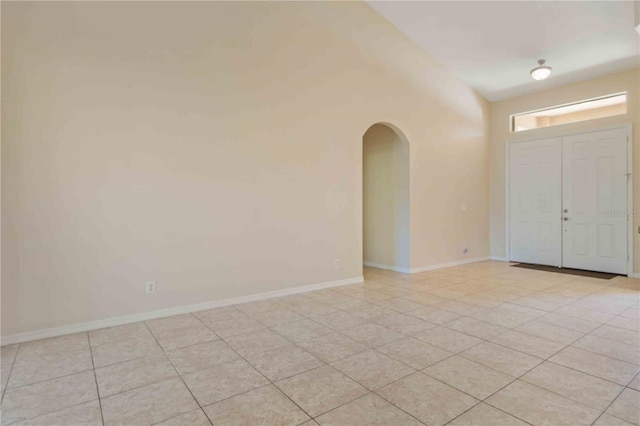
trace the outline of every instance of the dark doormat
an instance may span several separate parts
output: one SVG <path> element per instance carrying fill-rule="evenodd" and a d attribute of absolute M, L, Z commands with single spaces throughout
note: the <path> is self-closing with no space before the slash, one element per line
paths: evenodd
<path fill-rule="evenodd" d="M 521 263 L 516 264 L 511 267 L 516 267 L 543 271 L 560 273 L 593 278 L 606 279 L 606 280 L 611 279 L 620 275 L 616 274 L 608 273 L 591 271 L 574 269 L 568 268 L 560 268 L 552 266 L 531 264 Z"/>

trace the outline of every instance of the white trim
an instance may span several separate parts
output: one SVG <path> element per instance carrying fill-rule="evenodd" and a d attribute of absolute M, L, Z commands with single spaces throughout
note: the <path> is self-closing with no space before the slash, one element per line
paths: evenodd
<path fill-rule="evenodd" d="M 632 213 L 634 208 L 633 199 L 633 183 L 635 176 L 633 173 L 633 144 L 632 125 L 627 123 L 627 171 L 628 175 L 627 182 L 627 243 L 628 246 L 627 251 L 628 256 L 627 263 L 627 275 L 631 277 L 634 273 L 634 225 L 634 216 Z"/>
<path fill-rule="evenodd" d="M 364 261 L 363 264 L 365 266 L 381 269 L 387 270 L 404 273 L 411 273 L 411 269 L 407 268 L 405 268 L 389 265 L 372 262 L 366 261 Z"/>
<path fill-rule="evenodd" d="M 426 266 L 414 268 L 411 268 L 410 272 L 415 273 L 434 270 L 467 264 L 480 262 L 490 260 L 490 256 L 483 256 L 485 257 L 480 257 L 462 260 L 445 263 Z"/>
<path fill-rule="evenodd" d="M 491 256 L 490 255 L 490 260 L 497 261 L 505 262 L 509 262 L 509 259 L 507 257 Z"/>
<path fill-rule="evenodd" d="M 363 275 L 351 278 L 288 288 L 244 296 L 223 299 L 201 303 L 158 310 L 80 323 L 4 336 L 1 339 L 1 344 L 6 345 L 25 342 L 33 340 L 70 334 L 143 321 L 221 307 L 291 295 L 340 286 L 364 282 Z"/>
<path fill-rule="evenodd" d="M 640 272 L 633 272 L 629 274 L 628 277 L 632 278 L 636 278 L 640 279 Z"/>
<path fill-rule="evenodd" d="M 505 256 L 508 262 L 510 259 L 510 192 L 510 147 L 512 142 L 507 142 L 505 149 L 505 216 L 504 214 L 505 222 Z"/>

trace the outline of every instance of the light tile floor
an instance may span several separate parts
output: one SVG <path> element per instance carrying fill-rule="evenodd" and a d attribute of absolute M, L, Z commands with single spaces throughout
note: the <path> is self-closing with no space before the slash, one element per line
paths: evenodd
<path fill-rule="evenodd" d="M 1 351 L 2 424 L 65 425 L 301 425 L 559 425 L 640 425 L 640 281 L 621 277 L 603 280 L 515 268 L 500 262 L 485 262 L 410 275 L 365 268 L 365 283 L 296 295 L 3 347 Z"/>

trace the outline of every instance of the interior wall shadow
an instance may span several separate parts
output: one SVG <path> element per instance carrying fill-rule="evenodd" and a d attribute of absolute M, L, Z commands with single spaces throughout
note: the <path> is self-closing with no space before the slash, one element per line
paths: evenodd
<path fill-rule="evenodd" d="M 409 144 L 402 133 L 386 124 L 378 123 L 370 127 L 363 136 L 363 253 L 365 265 L 387 267 L 403 270 L 410 269 L 410 239 Z"/>

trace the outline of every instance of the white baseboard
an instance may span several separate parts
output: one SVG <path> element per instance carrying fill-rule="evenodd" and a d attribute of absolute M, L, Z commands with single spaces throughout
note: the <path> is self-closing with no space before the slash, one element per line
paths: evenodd
<path fill-rule="evenodd" d="M 426 266 L 423 267 L 411 268 L 410 272 L 415 273 L 434 270 L 467 264 L 472 263 L 480 262 L 490 260 L 489 255 L 484 257 L 480 257 L 467 259 L 445 263 Z"/>
<path fill-rule="evenodd" d="M 404 273 L 409 273 L 412 271 L 408 268 L 405 268 L 389 265 L 366 261 L 363 262 L 364 266 L 365 266 L 377 268 L 387 270 Z"/>
<path fill-rule="evenodd" d="M 509 259 L 507 257 L 491 256 L 490 255 L 490 260 L 506 262 L 509 262 Z"/>
<path fill-rule="evenodd" d="M 80 323 L 4 336 L 0 340 L 0 346 L 25 342 L 39 339 L 64 335 L 143 321 L 204 310 L 285 296 L 351 284 L 360 283 L 365 279 L 361 276 L 341 280 L 305 285 L 244 296 L 217 300 L 196 304 L 158 310 Z"/>
<path fill-rule="evenodd" d="M 628 277 L 633 278 L 640 278 L 640 272 L 633 272 L 629 274 Z"/>

